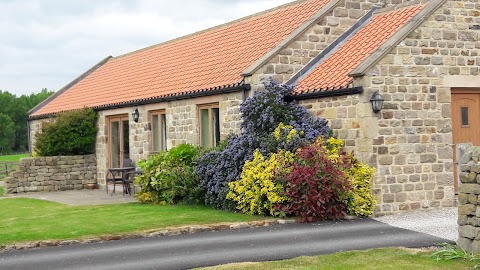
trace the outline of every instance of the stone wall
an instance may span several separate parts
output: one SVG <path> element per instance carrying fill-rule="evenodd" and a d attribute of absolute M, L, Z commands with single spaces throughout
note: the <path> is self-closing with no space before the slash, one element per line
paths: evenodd
<path fill-rule="evenodd" d="M 459 236 L 458 244 L 468 252 L 480 252 L 480 201 L 479 197 L 480 191 L 480 147 L 469 146 L 465 151 L 461 160 L 460 175 L 461 184 L 459 188 L 459 203 L 458 214 Z"/>
<path fill-rule="evenodd" d="M 228 135 L 232 134 L 239 133 L 241 129 L 241 122 L 240 105 L 243 101 L 243 92 L 238 92 L 234 93 L 226 94 L 222 95 L 222 99 L 219 103 L 220 115 L 220 126 L 221 124 L 220 133 L 221 139 L 226 139 Z"/>
<path fill-rule="evenodd" d="M 329 125 L 337 138 L 344 140 L 347 151 L 354 152 L 359 159 L 376 168 L 376 160 L 372 159 L 372 142 L 378 133 L 378 129 L 377 122 L 371 119 L 373 114 L 370 102 L 361 102 L 365 95 L 357 94 L 354 95 L 329 97 L 318 99 L 313 99 L 300 101 L 299 104 L 307 108 L 310 113 L 316 116 L 325 118 L 329 121 Z"/>
<path fill-rule="evenodd" d="M 479 32 L 476 27 L 480 22 L 478 1 L 448 1 L 392 50 L 378 63 L 366 73 L 364 77 L 356 80 L 353 84 L 364 86 L 365 104 L 374 91 L 379 91 L 385 99 L 385 107 L 381 113 L 372 117 L 372 121 L 378 121 L 378 136 L 369 144 L 373 156 L 368 160 L 376 160 L 378 175 L 375 183 L 378 205 L 377 212 L 395 212 L 401 210 L 411 210 L 424 207 L 452 206 L 455 200 L 453 166 L 451 103 L 451 87 L 464 87 L 464 82 L 473 81 L 479 75 L 480 63 L 478 56 L 480 55 Z M 448 79 L 462 74 L 462 80 L 457 80 L 455 85 L 445 83 Z"/>
<path fill-rule="evenodd" d="M 83 156 L 64 156 L 46 157 L 24 158 L 21 159 L 17 168 L 10 176 L 4 179 L 5 194 L 29 192 L 50 191 L 59 191 L 79 189 L 83 189 L 88 182 L 96 182 L 97 176 L 95 155 L 85 155 Z"/>
<path fill-rule="evenodd" d="M 29 140 L 30 146 L 32 151 L 34 151 L 35 139 L 36 134 L 40 131 L 42 123 L 44 122 L 53 121 L 50 119 L 43 119 L 39 120 L 34 120 L 29 122 L 30 134 L 30 142 Z"/>

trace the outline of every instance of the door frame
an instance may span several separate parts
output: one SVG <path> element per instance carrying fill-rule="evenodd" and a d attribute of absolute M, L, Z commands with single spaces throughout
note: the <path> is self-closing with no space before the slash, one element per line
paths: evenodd
<path fill-rule="evenodd" d="M 106 135 L 107 141 L 108 154 L 107 159 L 107 165 L 110 169 L 112 166 L 112 137 L 111 139 L 112 133 L 111 127 L 112 122 L 117 122 L 117 120 L 120 124 L 119 128 L 120 134 L 119 139 L 121 140 L 119 141 L 120 147 L 120 157 L 121 157 L 119 161 L 120 167 L 123 167 L 123 163 L 124 145 L 123 122 L 126 120 L 129 126 L 129 122 L 130 124 L 129 115 L 127 114 L 118 114 L 120 115 L 116 115 L 106 116 L 107 132 L 107 137 Z M 130 131 L 130 127 L 128 127 L 129 129 Z M 127 150 L 130 151 L 130 149 Z"/>
<path fill-rule="evenodd" d="M 459 94 L 477 94 L 480 98 L 480 88 L 468 88 L 458 87 L 456 88 L 451 88 L 451 101 L 452 123 L 452 140 L 453 156 L 453 160 L 454 186 L 454 190 L 457 194 L 459 183 L 460 183 L 459 178 L 459 169 L 457 148 L 457 144 L 461 144 L 464 142 L 456 142 L 455 130 L 457 126 L 453 123 L 459 120 L 457 118 L 454 114 L 454 95 Z M 480 104 L 478 104 L 478 105 L 480 109 Z M 476 144 L 472 141 L 471 143 Z"/>

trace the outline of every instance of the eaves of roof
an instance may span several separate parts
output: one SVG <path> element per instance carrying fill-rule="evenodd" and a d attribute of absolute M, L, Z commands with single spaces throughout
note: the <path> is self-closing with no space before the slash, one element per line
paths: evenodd
<path fill-rule="evenodd" d="M 291 99 L 296 100 L 306 100 L 318 98 L 322 98 L 340 96 L 352 95 L 356 94 L 360 94 L 364 91 L 363 87 L 359 86 L 359 87 L 344 88 L 328 89 L 325 91 L 315 91 L 303 93 L 295 93 L 291 95 Z"/>
<path fill-rule="evenodd" d="M 233 85 L 227 85 L 222 87 L 218 87 L 210 89 L 205 89 L 193 91 L 172 94 L 148 98 L 128 101 L 118 103 L 114 103 L 91 107 L 95 111 L 100 111 L 121 108 L 144 105 L 156 103 L 166 102 L 187 99 L 208 96 L 238 92 L 243 91 L 249 91 L 251 88 L 250 84 L 245 84 L 243 82 Z M 30 115 L 29 120 L 35 120 L 48 118 L 64 111 L 53 113 L 31 116 Z"/>

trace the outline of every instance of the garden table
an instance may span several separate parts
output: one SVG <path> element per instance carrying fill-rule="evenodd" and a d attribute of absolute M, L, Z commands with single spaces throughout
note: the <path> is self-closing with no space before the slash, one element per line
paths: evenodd
<path fill-rule="evenodd" d="M 112 175 L 111 181 L 112 179 L 114 184 L 114 188 L 111 194 L 115 193 L 115 183 L 116 181 L 120 181 L 122 182 L 123 190 L 123 195 L 127 194 L 131 194 L 129 183 L 126 177 L 129 172 L 134 171 L 135 171 L 135 167 L 119 167 L 115 168 L 110 168 L 108 169 L 107 178 L 107 193 L 108 191 L 108 179 L 109 181 L 108 175 Z"/>

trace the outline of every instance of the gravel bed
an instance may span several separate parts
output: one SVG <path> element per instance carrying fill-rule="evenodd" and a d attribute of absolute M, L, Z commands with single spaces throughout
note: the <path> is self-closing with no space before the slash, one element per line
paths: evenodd
<path fill-rule="evenodd" d="M 447 208 L 424 209 L 392 215 L 378 217 L 374 218 L 375 220 L 386 223 L 392 226 L 407 229 L 432 235 L 454 241 L 458 241 L 458 227 L 457 223 L 458 213 L 456 207 L 445 207 Z"/>

